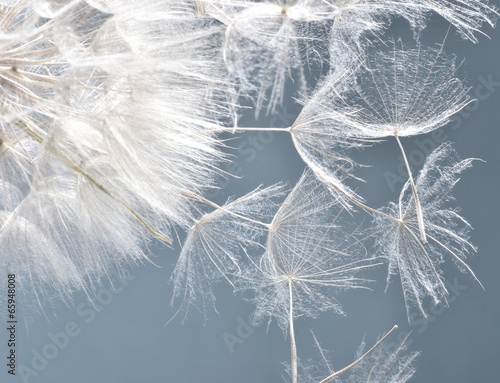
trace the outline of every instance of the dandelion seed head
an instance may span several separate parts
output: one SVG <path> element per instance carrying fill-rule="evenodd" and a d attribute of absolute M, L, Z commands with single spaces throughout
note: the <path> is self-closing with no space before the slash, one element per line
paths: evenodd
<path fill-rule="evenodd" d="M 178 10 L 185 10 L 182 20 L 159 17 L 151 24 L 151 10 L 146 3 L 132 9 L 133 2 L 36 1 L 20 0 L 2 5 L 0 15 L 0 172 L 2 219 L 0 226 L 0 246 L 6 255 L 0 261 L 1 271 L 17 274 L 20 290 L 25 294 L 19 301 L 40 308 L 44 300 L 70 299 L 72 290 L 85 290 L 91 297 L 92 291 L 112 270 L 147 261 L 145 245 L 154 237 L 169 243 L 171 225 L 187 226 L 193 197 L 212 185 L 217 169 L 214 164 L 222 158 L 215 135 L 223 107 L 218 107 L 216 71 L 207 57 L 216 53 L 195 48 L 187 55 L 190 40 L 199 47 L 212 32 L 197 32 L 198 21 L 187 5 L 177 4 Z M 179 24 L 183 26 L 184 41 L 179 42 L 168 38 Z"/>

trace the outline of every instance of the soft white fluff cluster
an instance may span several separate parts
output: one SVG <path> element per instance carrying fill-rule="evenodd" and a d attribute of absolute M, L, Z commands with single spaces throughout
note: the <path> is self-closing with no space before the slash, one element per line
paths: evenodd
<path fill-rule="evenodd" d="M 481 33 L 479 29 L 483 23 L 494 24 L 494 11 L 486 1 L 470 0 L 401 0 L 390 1 L 370 0 L 271 0 L 263 1 L 241 0 L 199 0 L 200 7 L 207 16 L 220 22 L 224 26 L 222 52 L 223 58 L 236 89 L 236 96 L 248 96 L 254 101 L 256 116 L 263 108 L 270 114 L 282 103 L 286 84 L 293 80 L 302 97 L 308 94 L 315 82 L 315 68 L 323 66 L 336 68 L 349 66 L 363 58 L 369 37 L 380 34 L 393 18 L 402 17 L 408 20 L 416 34 L 425 27 L 427 17 L 435 12 L 454 25 L 465 38 L 477 42 L 476 34 Z"/>
<path fill-rule="evenodd" d="M 0 0 L 0 269 L 5 274 L 16 274 L 20 294 L 33 295 L 36 308 L 52 298 L 67 298 L 76 289 L 84 289 L 91 297 L 94 284 L 107 276 L 110 269 L 147 259 L 144 248 L 153 237 L 170 245 L 174 226 L 188 233 L 171 280 L 182 309 L 194 305 L 204 312 L 216 300 L 211 284 L 224 279 L 238 290 L 251 290 L 257 303 L 256 320 L 276 318 L 281 328 L 289 331 L 292 351 L 292 383 L 299 381 L 298 360 L 293 327 L 294 319 L 328 310 L 342 312 L 336 296 L 339 290 L 363 287 L 367 280 L 358 273 L 374 264 L 371 252 L 366 256 L 353 210 L 360 208 L 373 215 L 378 253 L 389 262 L 389 275 L 400 274 L 410 318 L 412 306 L 423 312 L 422 300 L 430 295 L 436 302 L 447 299 L 440 266 L 446 256 L 471 273 L 464 259 L 474 248 L 467 240 L 468 225 L 448 203 L 459 174 L 470 165 L 471 160 L 449 164 L 452 149 L 447 143 L 434 151 L 414 181 L 399 137 L 425 134 L 441 126 L 468 103 L 467 89 L 456 75 L 457 64 L 440 49 L 409 48 L 396 39 L 385 52 L 374 43 L 395 16 L 407 19 L 417 38 L 431 13 L 438 14 L 454 26 L 462 36 L 476 43 L 483 23 L 493 26 L 498 12 L 484 0 L 297 0 Z M 280 205 L 278 201 L 286 193 L 282 184 L 259 189 L 219 206 L 203 197 L 204 189 L 214 186 L 219 162 L 227 160 L 220 150 L 220 132 L 245 130 L 237 124 L 241 110 L 251 104 L 257 117 L 261 112 L 274 113 L 284 101 L 289 86 L 304 107 L 290 128 L 276 129 L 291 135 L 294 147 L 309 168 Z M 406 163 L 409 177 L 398 201 L 381 210 L 368 207 L 345 180 L 356 175 L 351 151 L 369 146 L 386 137 L 395 137 Z M 338 374 L 351 370 L 350 382 L 406 382 L 413 373 L 411 357 L 381 352 L 364 354 Z M 249 252 L 249 248 L 261 250 L 259 259 Z M 334 372 L 323 383 L 338 377 Z"/>
<path fill-rule="evenodd" d="M 144 260 L 144 244 L 153 236 L 169 244 L 172 224 L 187 226 L 191 201 L 212 183 L 216 161 L 221 157 L 214 134 L 219 125 L 217 118 L 223 109 L 216 88 L 217 71 L 214 66 L 210 25 L 198 19 L 194 8 L 187 3 L 155 1 L 136 2 L 132 1 L 105 2 L 18 0 L 0 5 L 0 225 L 1 271 L 18 275 L 19 293 L 36 293 L 36 299 L 68 295 L 74 288 L 87 289 L 90 281 L 98 280 L 113 267 Z"/>

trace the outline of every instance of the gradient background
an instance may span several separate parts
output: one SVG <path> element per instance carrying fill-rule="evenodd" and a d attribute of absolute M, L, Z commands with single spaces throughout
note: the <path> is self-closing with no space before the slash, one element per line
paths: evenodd
<path fill-rule="evenodd" d="M 464 174 L 454 193 L 463 215 L 475 227 L 470 240 L 480 249 L 468 262 L 486 288 L 484 292 L 470 275 L 460 273 L 451 262 L 443 265 L 446 278 L 462 287 L 454 293 L 451 289 L 452 302 L 448 308 L 428 306 L 432 317 L 427 321 L 408 326 L 399 280 L 395 279 L 384 295 L 386 269 L 380 268 L 371 275 L 379 281 L 373 285 L 374 292 L 356 291 L 343 294 L 339 299 L 348 315 L 344 317 L 328 313 L 315 320 L 301 319 L 296 321 L 296 338 L 299 356 L 304 359 L 315 356 L 310 329 L 314 331 L 324 348 L 333 350 L 331 364 L 338 369 L 350 363 L 363 336 L 369 346 L 396 323 L 401 327 L 387 342 L 393 342 L 411 330 L 409 350 L 423 352 L 416 362 L 417 372 L 411 383 L 443 383 L 498 382 L 500 331 L 500 268 L 499 245 L 500 135 L 498 126 L 500 117 L 500 30 L 483 29 L 490 35 L 491 40 L 481 36 L 479 45 L 460 39 L 452 30 L 444 50 L 466 60 L 461 70 L 472 87 L 471 96 L 481 99 L 460 113 L 455 121 L 440 129 L 442 136 L 453 142 L 461 158 L 479 157 L 488 162 L 476 164 Z M 2 325 L 0 349 L 0 382 L 66 383 L 207 382 L 281 382 L 285 373 L 281 362 L 289 362 L 289 341 L 274 323 L 267 330 L 265 325 L 254 327 L 240 326 L 252 313 L 253 305 L 234 295 L 228 286 L 218 285 L 218 314 L 211 313 L 206 324 L 199 313 L 192 311 L 184 324 L 178 319 L 165 326 L 177 308 L 170 306 L 171 287 L 167 283 L 179 252 L 179 246 L 172 249 L 152 245 L 153 261 L 157 264 L 131 268 L 126 287 L 118 280 L 114 291 L 104 286 L 100 296 L 104 303 L 98 312 L 90 306 L 83 294 L 76 294 L 73 307 L 59 307 L 54 316 L 39 319 L 28 328 L 18 327 L 17 370 L 22 365 L 33 369 L 33 358 L 44 349 L 49 352 L 53 351 L 51 336 L 74 326 L 78 334 L 36 374 L 24 379 L 7 375 L 5 366 L 6 332 Z M 231 180 L 213 199 L 221 204 L 230 195 L 240 196 L 262 183 L 266 186 L 281 180 L 295 184 L 304 169 L 304 164 L 295 152 L 288 135 L 247 133 L 231 142 L 234 147 L 249 148 L 254 138 L 259 143 L 255 158 L 247 151 L 231 151 L 236 157 L 233 171 L 244 178 Z M 402 182 L 391 188 L 385 177 L 388 171 L 396 174 L 401 161 L 396 142 L 388 142 L 363 151 L 358 158 L 374 166 L 361 175 L 368 183 L 359 185 L 358 192 L 367 198 L 369 205 L 377 207 L 397 198 Z M 423 43 L 432 44 L 442 41 L 449 26 L 437 17 L 431 20 L 423 35 Z M 277 116 L 260 121 L 265 126 L 289 126 L 300 108 L 288 104 Z M 407 154 L 417 158 L 422 151 L 417 142 L 431 138 L 431 134 L 403 141 Z M 236 336 L 242 341 L 230 349 L 224 340 L 225 334 Z M 484 86 L 476 96 L 481 79 L 497 82 L 487 93 Z M 404 22 L 397 22 L 388 32 L 408 33 Z"/>

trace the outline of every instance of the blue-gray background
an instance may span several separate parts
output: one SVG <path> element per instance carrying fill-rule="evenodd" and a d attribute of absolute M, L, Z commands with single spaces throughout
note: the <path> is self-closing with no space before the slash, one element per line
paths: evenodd
<path fill-rule="evenodd" d="M 416 363 L 417 371 L 412 383 L 443 383 L 498 382 L 500 331 L 500 260 L 498 248 L 500 233 L 499 217 L 500 163 L 500 30 L 486 29 L 492 40 L 481 36 L 479 45 L 462 40 L 454 32 L 449 36 L 444 49 L 466 60 L 460 71 L 467 75 L 472 97 L 479 99 L 436 135 L 428 135 L 403 141 L 416 171 L 420 167 L 419 159 L 443 138 L 453 141 L 461 158 L 479 157 L 485 160 L 466 172 L 454 192 L 463 214 L 474 228 L 471 239 L 480 251 L 468 262 L 485 287 L 485 291 L 468 275 L 460 273 L 453 264 L 445 264 L 445 275 L 452 285 L 450 307 L 426 306 L 431 316 L 428 322 L 418 321 L 408 326 L 399 282 L 395 278 L 385 295 L 385 269 L 371 274 L 378 279 L 373 292 L 357 291 L 338 297 L 348 315 L 344 317 L 326 313 L 316 320 L 297 320 L 296 335 L 299 353 L 302 358 L 315 356 L 309 329 L 313 329 L 325 348 L 333 351 L 331 363 L 337 369 L 349 364 L 362 338 L 369 344 L 395 324 L 400 326 L 399 336 L 411 332 L 409 350 L 423 352 Z M 179 253 L 179 246 L 172 249 L 152 245 L 156 266 L 148 264 L 130 269 L 128 279 L 115 281 L 114 288 L 103 287 L 97 309 L 93 308 L 82 293 L 75 296 L 74 307 L 61 306 L 48 319 L 40 318 L 27 328 L 18 328 L 18 376 L 10 377 L 5 367 L 6 331 L 2 330 L 0 382 L 66 383 L 199 382 L 281 382 L 285 373 L 281 363 L 289 361 L 289 342 L 274 323 L 267 330 L 265 325 L 254 327 L 247 325 L 253 306 L 233 295 L 229 287 L 222 285 L 217 289 L 219 314 L 211 313 L 205 324 L 201 315 L 193 310 L 184 324 L 178 319 L 164 326 L 177 309 L 169 305 L 171 289 L 167 282 Z M 239 196 L 261 184 L 269 185 L 281 180 L 296 182 L 304 169 L 304 164 L 294 151 L 288 134 L 246 133 L 231 144 L 242 149 L 232 151 L 236 156 L 233 171 L 244 178 L 231 180 L 213 199 L 221 203 L 230 195 Z M 372 206 L 381 206 L 397 197 L 403 178 L 397 171 L 402 162 L 394 141 L 365 150 L 359 158 L 374 165 L 362 174 L 367 183 L 358 185 L 358 190 Z M 423 36 L 424 43 L 435 43 L 443 40 L 447 26 L 441 19 L 433 18 Z M 287 126 L 292 123 L 298 108 L 288 104 L 278 115 L 262 121 L 262 125 Z M 58 333 L 71 332 L 68 342 Z M 23 379 L 19 374 L 21 366 L 32 370 L 25 370 Z M 388 342 L 397 341 L 397 333 Z M 45 353 L 53 359 L 40 358 Z M 402 30 L 408 27 L 400 22 Z"/>

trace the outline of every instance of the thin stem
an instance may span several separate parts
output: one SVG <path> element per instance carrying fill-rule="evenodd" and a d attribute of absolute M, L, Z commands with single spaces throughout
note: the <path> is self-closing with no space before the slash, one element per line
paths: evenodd
<path fill-rule="evenodd" d="M 315 173 L 320 180 L 328 185 L 347 198 L 349 201 L 365 210 L 381 215 L 387 218 L 395 221 L 400 223 L 401 220 L 391 216 L 376 209 L 370 207 L 366 205 L 360 201 L 351 196 L 343 190 L 336 185 L 331 182 L 329 182 L 327 178 L 323 175 L 323 171 L 316 167 L 311 164 L 308 165 L 315 171 Z"/>
<path fill-rule="evenodd" d="M 366 205 L 360 201 L 356 199 L 340 188 L 340 187 L 329 181 L 327 176 L 323 170 L 312 162 L 306 160 L 307 157 L 303 151 L 298 144 L 294 134 L 290 128 L 290 131 L 294 145 L 298 153 L 319 179 L 323 182 L 328 185 L 340 194 L 346 197 L 349 201 L 365 210 L 381 215 L 396 222 L 401 223 L 400 219 L 393 217 L 378 210 L 370 207 Z"/>
<path fill-rule="evenodd" d="M 291 344 L 291 357 L 292 379 L 292 383 L 297 383 L 297 353 L 295 340 L 293 320 L 293 306 L 292 291 L 291 278 L 288 282 L 289 288 L 289 328 Z"/>
<path fill-rule="evenodd" d="M 346 197 L 351 202 L 365 210 L 378 214 L 395 221 L 400 222 L 400 220 L 396 218 L 386 214 L 376 209 L 370 207 L 349 195 L 338 187 L 330 182 L 324 177 L 321 176 L 322 171 L 311 164 L 307 163 L 314 171 L 318 177 L 324 182 L 332 187 L 337 191 Z M 292 133 L 292 127 L 282 128 L 253 127 L 236 127 L 232 128 L 223 128 L 219 131 L 237 132 L 254 131 L 273 131 L 288 132 L 294 137 Z M 293 140 L 295 147 L 301 155 L 301 151 L 295 143 L 295 140 Z M 301 157 L 306 158 L 302 154 Z"/>
<path fill-rule="evenodd" d="M 413 179 L 412 174 L 405 152 L 400 140 L 397 134 L 395 134 L 395 137 L 401 150 L 407 170 L 409 177 L 410 182 L 414 196 L 417 216 L 418 225 L 422 240 L 423 244 L 427 242 L 426 238 L 424 221 L 420 203 L 415 184 Z"/>
<path fill-rule="evenodd" d="M 342 374 L 346 372 L 355 366 L 371 353 L 377 347 L 395 330 L 399 327 L 396 324 L 392 329 L 381 338 L 375 345 L 359 358 L 355 361 L 342 369 L 334 373 L 321 381 L 320 383 L 325 383 L 329 382 L 337 377 Z"/>
<path fill-rule="evenodd" d="M 391 219 L 395 221 L 400 222 L 400 220 L 396 218 L 382 212 L 376 209 L 372 208 L 368 206 L 356 199 L 352 197 L 340 189 L 332 185 L 337 190 L 341 193 L 350 201 L 361 208 L 383 216 L 387 218 Z"/>
<path fill-rule="evenodd" d="M 180 194 L 182 194 L 187 196 L 193 199 L 215 208 L 226 213 L 234 216 L 243 220 L 262 226 L 266 227 L 268 230 L 271 226 L 271 225 L 246 217 L 225 208 L 207 199 L 202 196 L 192 193 L 184 192 Z"/>
<path fill-rule="evenodd" d="M 160 240 L 169 244 L 172 244 L 171 240 L 155 230 L 136 212 L 119 198 L 112 193 L 75 163 L 67 154 L 52 145 L 46 147 L 50 150 L 50 152 L 55 156 L 70 169 L 76 173 L 83 176 L 91 183 L 104 193 L 121 205 L 131 214 L 135 217 L 137 221 L 145 227 L 152 235 Z M 37 142 L 41 144 L 43 141 L 42 135 L 32 130 L 25 124 L 18 122 L 16 126 Z"/>
<path fill-rule="evenodd" d="M 286 132 L 290 132 L 291 128 L 291 127 L 284 128 L 270 127 L 234 127 L 232 128 L 223 128 L 219 129 L 220 131 L 235 132 L 256 131 L 273 131 Z"/>
<path fill-rule="evenodd" d="M 155 230 L 136 212 L 123 201 L 108 190 L 91 176 L 78 166 L 64 153 L 60 152 L 58 156 L 69 168 L 77 173 L 82 175 L 104 193 L 117 202 L 136 218 L 137 221 L 141 224 L 155 237 L 160 240 L 169 244 L 172 244 L 172 241 L 160 233 Z"/>

